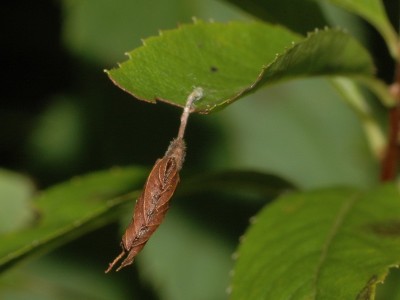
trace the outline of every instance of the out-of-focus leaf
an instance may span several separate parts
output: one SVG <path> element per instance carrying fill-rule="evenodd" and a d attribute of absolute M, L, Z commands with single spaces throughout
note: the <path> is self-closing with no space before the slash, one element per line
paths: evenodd
<path fill-rule="evenodd" d="M 88 60 L 102 63 L 103 64 L 112 64 L 121 57 L 127 49 L 131 49 L 138 46 L 141 39 L 157 31 L 161 28 L 167 28 L 175 26 L 178 22 L 189 21 L 192 16 L 196 15 L 195 11 L 195 6 L 190 2 L 183 0 L 158 0 L 149 10 L 149 3 L 145 0 L 116 0 L 112 1 L 104 0 L 63 0 L 63 6 L 64 18 L 63 35 L 65 43 L 70 50 Z"/>
<path fill-rule="evenodd" d="M 361 92 L 357 85 L 352 81 L 348 79 L 344 78 L 333 78 L 331 81 L 338 90 L 342 95 L 344 100 L 348 103 L 359 116 L 359 118 L 362 123 L 367 138 L 372 151 L 376 159 L 379 160 L 383 157 L 386 146 L 386 139 L 383 131 L 380 125 L 377 121 L 374 115 L 373 111 L 369 105 L 365 97 Z"/>
<path fill-rule="evenodd" d="M 400 265 L 400 196 L 398 188 L 393 185 L 386 186 L 363 192 L 357 190 L 341 188 L 315 191 L 284 196 L 268 206 L 257 215 L 242 241 L 237 253 L 238 258 L 232 282 L 232 299 L 374 299 L 376 284 L 382 282 L 386 276 L 390 267 Z"/>
<path fill-rule="evenodd" d="M 318 31 L 301 40 L 299 36 L 283 28 L 261 23 L 232 22 L 225 24 L 198 22 L 194 24 L 182 26 L 175 30 L 162 32 L 160 36 L 147 39 L 142 47 L 136 49 L 129 53 L 130 59 L 121 64 L 119 68 L 108 71 L 110 77 L 119 87 L 140 99 L 153 102 L 157 99 L 176 105 L 183 106 L 194 86 L 203 87 L 204 97 L 197 103 L 196 110 L 205 113 L 216 108 L 220 108 L 263 85 L 300 77 L 321 76 L 344 76 L 360 78 L 371 78 L 374 70 L 372 60 L 368 53 L 359 43 L 346 33 L 336 30 Z"/>
<path fill-rule="evenodd" d="M 178 195 L 185 195 L 198 192 L 211 191 L 216 191 L 228 193 L 233 193 L 237 195 L 250 193 L 252 194 L 256 193 L 264 198 L 272 199 L 279 195 L 283 192 L 294 189 L 294 185 L 283 179 L 274 175 L 250 170 L 245 171 L 231 170 L 233 171 L 215 172 L 216 173 L 203 174 L 189 178 L 182 183 L 182 187 L 178 191 Z"/>
<path fill-rule="evenodd" d="M 30 228 L 0 236 L 0 272 L 5 270 L 24 258 L 40 251 L 42 252 L 52 247 L 65 243 L 71 239 L 116 219 L 124 203 L 134 200 L 138 193 L 126 194 L 127 192 L 139 189 L 144 180 L 145 172 L 140 168 L 127 168 L 121 169 L 117 168 L 112 170 L 95 173 L 86 176 L 73 178 L 70 182 L 57 185 L 43 192 L 33 201 L 38 215 L 36 222 Z"/>
<path fill-rule="evenodd" d="M 224 121 L 229 148 L 226 149 L 226 155 L 230 156 L 231 161 L 229 167 L 238 169 L 266 170 L 270 173 L 279 175 L 293 183 L 301 188 L 312 189 L 336 185 L 355 186 L 365 188 L 377 183 L 378 165 L 376 160 L 372 155 L 362 131 L 362 126 L 358 117 L 341 98 L 341 97 L 328 81 L 323 79 L 303 79 L 276 85 L 248 96 L 245 101 L 239 101 L 227 109 L 220 112 L 218 117 Z"/>
<path fill-rule="evenodd" d="M 0 277 L 0 298 L 5 299 L 22 300 L 26 299 L 33 300 L 52 300 L 56 299 L 61 300 L 79 299 L 92 300 L 110 300 L 108 299 L 123 300 L 128 299 L 122 283 L 115 278 L 107 277 L 101 272 L 82 261 L 64 257 L 57 259 L 50 255 L 9 271 Z"/>
<path fill-rule="evenodd" d="M 83 140 L 83 122 L 81 113 L 77 107 L 66 97 L 55 97 L 48 108 L 42 113 L 36 123 L 28 144 L 27 150 L 27 154 L 30 155 L 35 164 L 39 165 L 43 168 L 50 167 L 57 165 L 60 168 L 67 167 L 75 162 L 81 151 Z"/>
<path fill-rule="evenodd" d="M 232 249 L 227 242 L 216 235 L 200 227 L 194 222 L 190 220 L 190 216 L 184 216 L 175 209 L 171 209 L 165 221 L 155 234 L 137 260 L 140 272 L 159 289 L 161 299 L 182 300 L 191 299 L 196 300 L 223 299 L 226 295 L 225 290 L 229 282 L 229 272 L 233 264 L 231 257 Z"/>
<path fill-rule="evenodd" d="M 0 169 L 0 234 L 4 234 L 25 227 L 33 220 L 34 214 L 31 204 L 31 199 L 33 195 L 34 189 L 32 182 L 26 177 L 20 174 L 9 171 L 8 170 Z"/>
<path fill-rule="evenodd" d="M 182 179 L 182 186 L 178 188 L 177 199 L 172 200 L 171 207 L 164 221 L 138 257 L 137 262 L 141 274 L 159 290 L 160 299 L 197 299 L 223 299 L 229 279 L 228 273 L 232 266 L 231 254 L 234 246 L 223 234 L 210 232 L 199 224 L 195 217 L 188 214 L 184 215 L 175 201 L 187 202 L 194 201 L 192 196 L 199 192 L 221 192 L 233 194 L 235 199 L 230 203 L 233 207 L 242 193 L 247 201 L 249 192 L 257 193 L 260 202 L 269 200 L 273 197 L 290 189 L 292 185 L 276 176 L 250 171 L 231 171 L 211 174 L 204 174 Z M 223 208 L 223 203 L 214 203 L 214 210 L 221 209 L 220 213 L 227 213 L 233 208 L 227 207 Z M 129 213 L 124 223 L 128 223 L 131 217 Z M 220 218 L 233 218 L 233 216 L 224 215 Z M 209 214 L 201 219 L 212 219 Z M 191 275 L 187 276 L 189 269 Z M 211 202 L 208 198 L 206 202 Z"/>
<path fill-rule="evenodd" d="M 236 5 L 245 11 L 255 16 L 268 22 L 281 24 L 289 28 L 293 31 L 304 34 L 317 28 L 322 28 L 327 25 L 323 12 L 319 6 L 315 1 L 305 0 L 301 1 L 297 0 L 296 1 L 288 0 L 270 0 L 266 1 L 260 0 L 227 0 Z"/>
<path fill-rule="evenodd" d="M 395 58 L 399 58 L 398 44 L 399 42 L 398 36 L 396 32 L 390 23 L 388 18 L 383 4 L 381 0 L 329 0 L 330 2 L 347 10 L 362 17 L 372 24 L 380 33 L 382 35 L 386 42 L 391 54 Z M 326 0 L 319 0 L 320 2 Z"/>
<path fill-rule="evenodd" d="M 299 0 L 295 1 L 287 0 L 271 0 L 267 1 L 257 0 L 252 0 L 248 1 L 242 0 L 227 0 L 246 11 L 269 22 L 278 23 L 288 27 L 292 30 L 303 34 L 309 31 L 328 25 L 323 9 L 319 6 L 329 2 L 338 6 L 365 19 L 373 25 L 381 34 L 384 38 L 393 57 L 398 57 L 398 38 L 396 32 L 390 23 L 381 0 L 316 0 Z"/>

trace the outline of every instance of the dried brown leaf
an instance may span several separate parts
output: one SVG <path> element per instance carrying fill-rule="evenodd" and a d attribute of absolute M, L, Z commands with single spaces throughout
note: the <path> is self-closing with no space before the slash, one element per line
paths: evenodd
<path fill-rule="evenodd" d="M 177 138 L 172 141 L 164 157 L 157 160 L 146 181 L 141 195 L 137 200 L 132 219 L 123 236 L 121 242 L 122 252 L 110 264 L 105 272 L 107 273 L 126 255 L 126 257 L 117 269 L 118 272 L 120 269 L 133 263 L 135 257 L 143 248 L 151 236 L 162 222 L 169 207 L 169 202 L 180 180 L 179 173 L 182 167 L 184 161 L 186 150 L 186 146 L 183 137 L 191 107 L 193 102 L 202 96 L 202 89 L 195 89 L 189 97 L 181 118 L 181 124 Z"/>

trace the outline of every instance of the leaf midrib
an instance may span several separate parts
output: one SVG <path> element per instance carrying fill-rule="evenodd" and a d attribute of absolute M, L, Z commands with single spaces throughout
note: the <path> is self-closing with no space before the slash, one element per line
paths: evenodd
<path fill-rule="evenodd" d="M 357 193 L 354 193 L 348 200 L 344 202 L 339 211 L 332 224 L 331 229 L 323 245 L 318 263 L 316 267 L 313 283 L 312 290 L 311 299 L 317 299 L 318 293 L 318 283 L 320 279 L 320 275 L 329 252 L 330 247 L 333 243 L 333 242 L 345 219 L 348 215 L 351 209 L 354 205 L 356 201 L 360 198 Z"/>

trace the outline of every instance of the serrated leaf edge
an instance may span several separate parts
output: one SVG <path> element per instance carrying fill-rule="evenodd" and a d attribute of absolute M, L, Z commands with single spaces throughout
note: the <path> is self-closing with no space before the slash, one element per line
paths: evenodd
<path fill-rule="evenodd" d="M 195 107 L 194 112 L 202 114 L 207 114 L 213 111 L 217 111 L 232 103 L 242 96 L 255 90 L 260 81 L 262 80 L 265 73 L 284 56 L 291 51 L 302 44 L 307 42 L 316 36 L 324 32 L 341 32 L 344 34 L 348 35 L 347 31 L 341 28 L 330 28 L 326 26 L 323 29 L 315 28 L 315 30 L 310 32 L 298 42 L 294 41 L 285 48 L 282 53 L 277 53 L 275 57 L 272 61 L 261 67 L 260 73 L 252 83 L 234 95 L 224 100 L 220 103 L 209 106 L 200 110 Z M 111 77 L 110 72 L 118 68 L 112 68 L 110 69 L 105 69 L 104 71 L 113 83 L 120 88 L 137 99 L 154 104 L 158 102 L 158 101 L 182 108 L 183 105 L 158 97 L 151 99 L 147 99 L 143 97 L 139 97 L 135 92 L 129 91 L 118 83 Z M 142 40 L 143 47 L 147 46 L 146 42 L 149 40 L 156 39 L 162 36 L 162 32 L 170 32 L 178 30 L 184 27 L 187 27 L 199 24 L 213 23 L 193 18 L 193 23 L 179 24 L 177 28 L 160 31 L 158 35 L 149 37 Z M 366 82 L 370 77 L 360 75 L 348 74 L 341 74 L 339 75 L 347 77 L 347 75 L 357 80 L 363 81 L 364 78 Z M 295 76 L 288 78 L 276 80 L 267 85 L 304 77 L 305 76 Z M 130 52 L 135 51 L 137 48 L 125 54 L 131 59 Z M 228 25 L 234 23 L 239 23 L 236 21 L 231 21 L 226 23 Z M 315 76 L 340 76 L 338 75 L 317 75 Z M 117 63 L 119 69 L 120 67 L 125 62 Z M 371 70 L 371 76 L 375 71 Z M 273 26 L 282 27 L 279 25 L 275 25 Z M 255 20 L 253 23 L 257 23 Z"/>

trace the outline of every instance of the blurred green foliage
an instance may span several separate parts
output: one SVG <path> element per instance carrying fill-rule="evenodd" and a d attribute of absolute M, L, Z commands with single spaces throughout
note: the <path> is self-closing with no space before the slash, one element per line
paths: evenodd
<path fill-rule="evenodd" d="M 122 54 L 140 45 L 140 39 L 158 34 L 158 30 L 174 28 L 180 23 L 189 22 L 193 16 L 221 21 L 253 18 L 228 2 L 191 0 L 158 0 L 150 4 L 143 0 L 100 0 L 28 1 L 19 0 L 2 3 L 0 23 L 3 27 L 1 60 L 4 74 L 0 112 L 0 166 L 28 175 L 29 179 L 3 171 L 0 180 L 0 232 L 24 228 L 36 219 L 29 200 L 35 189 L 43 189 L 75 175 L 119 165 L 150 165 L 162 155 L 171 138 L 176 134 L 180 110 L 163 104 L 152 105 L 135 100 L 114 86 L 103 72 L 126 59 Z M 9 299 L 158 299 L 223 299 L 233 262 L 226 255 L 234 251 L 239 236 L 248 225 L 248 219 L 271 199 L 258 195 L 229 195 L 206 191 L 193 198 L 178 197 L 172 201 L 174 211 L 157 233 L 132 269 L 103 277 L 102 272 L 118 249 L 120 230 L 118 224 L 109 225 L 84 236 L 39 259 L 22 264 L 0 276 L 0 299 Z M 367 187 L 377 183 L 378 164 L 369 149 L 358 117 L 324 79 L 309 79 L 304 81 L 284 83 L 249 96 L 219 113 L 207 117 L 195 115 L 191 118 L 187 134 L 188 156 L 182 177 L 227 168 L 253 169 L 277 174 L 306 189 L 337 185 Z M 372 51 L 380 78 L 387 80 L 392 76 L 393 65 L 384 42 L 371 27 L 355 16 L 337 13 L 324 5 L 324 12 L 329 11 L 329 25 L 358 24 L 349 30 Z M 398 20 L 398 5 L 387 2 L 391 19 Z M 374 104 L 377 119 L 382 119 L 383 111 L 379 104 Z M 249 201 L 253 196 L 258 201 Z"/>

